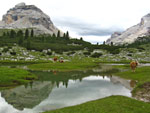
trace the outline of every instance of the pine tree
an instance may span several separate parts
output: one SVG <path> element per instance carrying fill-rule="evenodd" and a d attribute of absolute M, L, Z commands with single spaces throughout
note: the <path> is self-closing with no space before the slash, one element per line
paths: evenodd
<path fill-rule="evenodd" d="M 69 38 L 69 32 L 67 30 L 66 37 L 68 40 Z"/>
<path fill-rule="evenodd" d="M 34 30 L 32 28 L 31 33 L 31 37 L 34 37 Z"/>
<path fill-rule="evenodd" d="M 66 34 L 64 32 L 63 37 L 64 38 L 66 38 Z"/>
<path fill-rule="evenodd" d="M 7 37 L 10 37 L 10 33 L 8 31 L 6 34 Z"/>
<path fill-rule="evenodd" d="M 17 33 L 17 37 L 22 37 L 23 35 L 23 31 L 21 30 L 20 29 Z"/>
<path fill-rule="evenodd" d="M 53 33 L 52 37 L 56 37 L 55 33 Z"/>
<path fill-rule="evenodd" d="M 27 49 L 29 50 L 31 47 L 31 41 L 29 37 L 28 36 L 27 43 Z"/>
<path fill-rule="evenodd" d="M 6 35 L 5 31 L 4 33 L 3 31 L 3 37 L 7 36 Z"/>
<path fill-rule="evenodd" d="M 25 38 L 26 40 L 29 36 L 29 31 L 30 30 L 26 29 L 25 34 Z"/>
<path fill-rule="evenodd" d="M 113 42 L 111 42 L 111 46 L 113 46 Z"/>
<path fill-rule="evenodd" d="M 60 38 L 60 31 L 58 31 L 57 36 L 57 38 Z"/>
<path fill-rule="evenodd" d="M 16 32 L 13 30 L 11 30 L 10 33 L 10 38 L 15 38 Z"/>
<path fill-rule="evenodd" d="M 103 45 L 105 45 L 105 41 L 104 40 Z"/>
<path fill-rule="evenodd" d="M 81 36 L 80 40 L 83 41 L 83 38 Z"/>
<path fill-rule="evenodd" d="M 20 36 L 19 39 L 18 44 L 21 45 L 23 44 L 23 36 Z"/>

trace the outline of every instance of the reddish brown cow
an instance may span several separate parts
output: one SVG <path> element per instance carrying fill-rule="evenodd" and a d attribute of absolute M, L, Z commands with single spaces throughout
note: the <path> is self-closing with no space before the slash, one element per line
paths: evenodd
<path fill-rule="evenodd" d="M 135 72 L 136 67 L 138 66 L 138 62 L 136 61 L 132 61 L 130 64 L 130 66 L 133 72 Z"/>
<path fill-rule="evenodd" d="M 53 59 L 54 61 L 58 61 L 56 60 L 59 58 L 55 57 Z"/>

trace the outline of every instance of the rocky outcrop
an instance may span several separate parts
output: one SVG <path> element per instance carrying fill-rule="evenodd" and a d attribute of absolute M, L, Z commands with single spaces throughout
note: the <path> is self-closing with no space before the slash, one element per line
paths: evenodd
<path fill-rule="evenodd" d="M 106 41 L 107 44 L 110 44 L 112 42 L 117 45 L 121 44 L 132 43 L 139 37 L 145 36 L 149 36 L 150 34 L 150 14 L 148 14 L 142 18 L 140 23 L 136 25 L 129 28 L 125 31 L 120 34 L 119 32 L 119 34 L 117 33 L 112 34 L 111 38 Z"/>
<path fill-rule="evenodd" d="M 15 7 L 8 10 L 6 14 L 4 15 L 3 16 L 2 21 L 0 21 L 0 28 L 3 29 L 14 29 L 18 28 L 19 29 L 30 28 L 34 28 L 34 30 L 36 33 L 37 34 L 51 34 L 55 33 L 55 35 L 58 31 L 58 30 L 54 25 L 49 16 L 42 12 L 42 10 L 33 5 L 26 5 L 25 3 L 21 3 L 16 5 L 15 6 Z"/>

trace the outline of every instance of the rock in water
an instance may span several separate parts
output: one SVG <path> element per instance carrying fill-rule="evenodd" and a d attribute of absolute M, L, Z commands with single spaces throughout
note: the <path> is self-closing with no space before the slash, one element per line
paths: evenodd
<path fill-rule="evenodd" d="M 58 30 L 54 25 L 49 16 L 42 12 L 42 10 L 33 5 L 27 5 L 24 3 L 20 3 L 16 5 L 15 6 L 15 7 L 8 10 L 6 14 L 2 16 L 4 17 L 3 18 L 1 22 L 0 20 L 0 29 L 14 29 L 19 28 L 17 29 L 30 28 L 34 28 L 35 33 L 38 34 L 53 34 L 53 33 L 57 34 Z"/>
<path fill-rule="evenodd" d="M 129 28 L 125 31 L 121 33 L 119 33 L 119 34 L 115 32 L 116 33 L 112 34 L 111 38 L 106 41 L 107 44 L 110 44 L 112 42 L 117 45 L 121 44 L 132 43 L 139 37 L 145 36 L 149 36 L 150 34 L 150 14 L 145 15 L 147 16 L 142 17 L 141 22 L 138 24 Z"/>

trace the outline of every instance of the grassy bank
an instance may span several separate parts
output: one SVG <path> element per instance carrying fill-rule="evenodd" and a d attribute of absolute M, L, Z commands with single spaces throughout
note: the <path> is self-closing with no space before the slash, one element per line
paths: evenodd
<path fill-rule="evenodd" d="M 145 67 L 141 67 L 137 68 L 135 72 L 132 72 L 130 68 L 130 70 L 122 72 L 117 73 L 114 75 L 120 76 L 120 77 L 132 80 L 135 80 L 136 81 L 136 85 L 132 92 L 132 96 L 138 99 L 141 99 L 146 101 L 150 101 L 150 87 L 149 89 L 150 83 L 150 66 L 143 66 Z M 124 67 L 121 68 L 125 68 L 127 69 L 127 67 L 124 66 Z M 129 66 L 128 68 L 129 69 Z"/>
<path fill-rule="evenodd" d="M 146 103 L 132 99 L 127 97 L 119 96 L 112 96 L 110 97 L 109 97 L 102 99 L 97 100 L 85 103 L 80 105 L 64 108 L 52 111 L 46 112 L 44 113 L 147 113 L 150 112 L 146 110 L 150 109 L 150 104 L 148 103 Z"/>
<path fill-rule="evenodd" d="M 150 66 L 143 66 L 145 67 L 141 67 L 137 68 L 135 72 L 131 72 L 133 71 L 130 69 L 127 71 L 116 73 L 115 75 L 119 76 L 123 78 L 129 79 L 136 80 L 140 83 L 150 81 Z M 131 68 L 127 66 L 125 67 L 124 65 L 124 68 L 128 68 L 126 67 Z"/>
<path fill-rule="evenodd" d="M 25 65 L 36 64 L 43 63 L 47 63 L 47 61 L 0 61 L 0 65 Z"/>
<path fill-rule="evenodd" d="M 36 76 L 25 70 L 21 69 L 14 68 L 0 67 L 0 85 L 1 89 L 3 86 L 3 88 L 6 87 L 12 87 L 23 84 L 27 83 L 32 80 L 37 78 L 36 77 Z"/>

